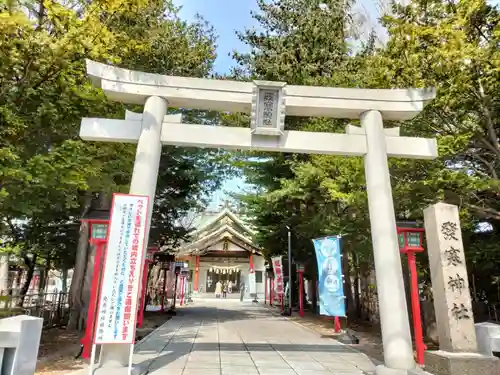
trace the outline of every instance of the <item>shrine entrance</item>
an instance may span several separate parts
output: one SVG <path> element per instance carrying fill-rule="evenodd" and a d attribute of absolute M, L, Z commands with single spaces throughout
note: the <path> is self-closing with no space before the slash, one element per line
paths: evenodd
<path fill-rule="evenodd" d="M 218 281 L 229 283 L 231 281 L 232 294 L 240 292 L 240 285 L 249 286 L 249 273 L 253 271 L 260 276 L 265 272 L 265 262 L 260 249 L 252 240 L 254 232 L 237 213 L 226 204 L 224 208 L 216 211 L 209 210 L 199 215 L 193 222 L 195 229 L 191 236 L 190 241 L 183 244 L 175 250 L 178 259 L 188 262 L 193 273 L 193 285 L 194 297 L 198 293 L 214 293 Z M 252 288 L 259 298 L 264 298 L 265 291 L 264 282 L 257 282 Z M 244 297 L 249 297 L 250 287 Z M 257 277 L 258 281 L 262 281 L 262 277 Z"/>
<path fill-rule="evenodd" d="M 144 195 L 150 198 L 149 220 L 151 216 L 162 149 L 162 145 L 217 148 L 363 157 L 370 219 L 384 356 L 384 366 L 377 367 L 375 374 L 403 375 L 415 369 L 412 342 L 399 248 L 388 161 L 388 157 L 423 159 L 437 158 L 437 139 L 400 136 L 400 128 L 384 128 L 384 121 L 403 121 L 412 119 L 419 114 L 427 103 L 434 99 L 436 91 L 427 89 L 376 89 L 342 88 L 288 85 L 284 82 L 260 81 L 248 82 L 166 76 L 128 70 L 87 60 L 87 71 L 93 82 L 101 88 L 109 99 L 125 103 L 145 105 L 142 113 L 126 112 L 124 120 L 91 118 L 82 118 L 80 138 L 90 141 L 122 142 L 137 143 L 137 150 L 130 188 L 130 194 Z M 169 108 L 185 108 L 250 114 L 250 127 L 235 127 L 183 124 L 180 114 L 166 114 Z M 347 125 L 346 134 L 323 132 L 296 131 L 285 129 L 285 116 L 341 118 L 354 120 L 362 126 Z M 109 343 L 101 346 L 102 363 L 95 375 L 108 374 L 111 367 L 119 375 L 130 373 L 127 368 L 131 363 L 132 344 Z M 201 268 L 200 259 L 195 245 L 192 255 L 196 257 L 196 268 Z M 252 270 L 254 252 L 249 252 L 249 266 Z M 234 237 L 228 235 L 226 239 L 229 244 Z M 116 363 L 123 365 L 118 371 Z"/>
<path fill-rule="evenodd" d="M 240 271 L 238 270 L 233 272 L 223 273 L 218 270 L 207 270 L 206 273 L 206 289 L 205 289 L 207 293 L 215 293 L 215 286 L 219 281 L 223 284 L 228 285 L 228 294 L 235 293 L 239 292 L 240 282 Z"/>

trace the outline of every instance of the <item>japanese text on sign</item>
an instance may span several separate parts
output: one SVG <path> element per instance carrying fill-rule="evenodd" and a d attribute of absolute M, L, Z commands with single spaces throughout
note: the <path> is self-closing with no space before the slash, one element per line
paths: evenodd
<path fill-rule="evenodd" d="M 148 213 L 148 197 L 141 196 L 114 194 L 109 233 L 109 237 L 102 280 L 95 343 L 99 344 L 108 343 L 133 343 L 135 332 L 135 326 L 141 268 L 144 256 L 144 245 Z"/>
<path fill-rule="evenodd" d="M 272 260 L 273 268 L 275 276 L 275 286 L 277 295 L 283 295 L 284 293 L 284 286 L 283 271 L 282 262 L 282 258 L 281 256 L 279 257 L 273 257 Z"/>
<path fill-rule="evenodd" d="M 448 280 L 447 285 L 450 292 L 460 296 L 466 288 L 466 279 L 460 274 L 461 268 L 456 268 L 463 265 L 461 246 L 459 237 L 458 236 L 458 232 L 460 228 L 458 224 L 453 222 L 447 221 L 442 224 L 440 229 L 444 240 L 448 243 L 445 244 L 444 256 L 448 267 L 453 267 L 458 270 L 454 275 L 448 276 Z M 457 303 L 453 302 L 453 306 L 450 307 L 450 314 L 457 320 L 470 319 L 469 309 L 462 303 Z"/>

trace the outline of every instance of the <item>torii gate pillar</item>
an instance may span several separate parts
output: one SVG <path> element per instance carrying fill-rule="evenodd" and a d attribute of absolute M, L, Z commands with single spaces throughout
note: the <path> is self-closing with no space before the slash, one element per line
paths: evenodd
<path fill-rule="evenodd" d="M 365 112 L 361 116 L 361 123 L 366 135 L 367 147 L 367 152 L 364 158 L 365 173 L 373 250 L 376 273 L 376 280 L 383 341 L 385 366 L 392 369 L 403 369 L 410 370 L 413 365 L 414 361 L 406 298 L 397 236 L 397 232 L 389 169 L 386 150 L 387 149 L 382 116 L 380 112 L 374 110 Z M 380 367 L 377 375 L 381 375 L 385 372 Z"/>
<path fill-rule="evenodd" d="M 168 105 L 167 100 L 154 96 L 148 98 L 145 103 L 143 113 L 141 119 L 141 128 L 136 151 L 136 155 L 130 188 L 130 194 L 145 195 L 149 197 L 149 205 L 148 220 L 146 229 L 145 238 L 148 240 L 152 214 L 162 148 L 161 137 L 161 133 L 164 116 L 166 115 Z M 99 375 L 109 375 L 110 371 L 117 371 L 116 374 L 125 374 L 130 364 L 134 346 L 126 344 L 108 344 L 101 345 L 100 366 L 95 370 L 94 374 Z M 143 368 L 132 368 L 131 374 L 139 374 L 143 372 Z M 138 267 L 139 271 L 144 269 L 144 262 Z M 133 112 L 128 114 L 134 116 Z M 148 245 L 146 240 L 145 247 Z M 142 280 L 142 276 L 138 279 Z"/>

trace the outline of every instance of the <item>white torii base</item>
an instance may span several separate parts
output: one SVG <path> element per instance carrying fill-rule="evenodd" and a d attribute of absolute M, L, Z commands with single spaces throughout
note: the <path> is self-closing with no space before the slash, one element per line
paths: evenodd
<path fill-rule="evenodd" d="M 361 127 L 347 126 L 347 134 L 338 134 L 282 130 L 277 138 L 253 134 L 251 128 L 239 128 L 181 124 L 179 117 L 165 116 L 167 107 L 166 97 L 173 106 L 230 111 L 249 111 L 252 104 L 252 83 L 170 77 L 131 71 L 89 62 L 87 68 L 91 76 L 110 98 L 129 103 L 146 103 L 143 115 L 127 112 L 125 121 L 90 118 L 82 120 L 80 135 L 83 140 L 138 143 L 131 188 L 132 193 L 149 195 L 152 208 L 162 144 L 182 146 L 303 153 L 312 153 L 364 157 L 366 180 L 382 333 L 385 365 L 376 367 L 376 375 L 406 375 L 416 373 L 405 294 L 387 157 L 430 159 L 437 157 L 437 144 L 435 139 L 399 137 L 399 128 L 383 129 L 383 118 L 390 120 L 405 120 L 413 118 L 435 94 L 424 90 L 374 90 L 287 86 L 286 101 L 286 115 L 305 116 L 323 116 L 361 119 Z M 101 375 L 124 375 L 129 373 L 128 365 L 131 361 L 131 345 L 109 345 L 103 345 L 101 367 L 95 373 Z M 140 373 L 142 369 L 134 368 L 132 373 Z"/>

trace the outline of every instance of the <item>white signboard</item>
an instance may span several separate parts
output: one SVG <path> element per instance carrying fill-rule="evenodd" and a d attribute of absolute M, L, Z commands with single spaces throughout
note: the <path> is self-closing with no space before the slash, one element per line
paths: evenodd
<path fill-rule="evenodd" d="M 255 271 L 250 271 L 249 276 L 249 293 L 252 294 L 256 294 L 256 276 Z"/>
<path fill-rule="evenodd" d="M 109 227 L 107 248 L 102 279 L 95 338 L 94 344 L 125 343 L 129 344 L 134 343 L 138 298 L 142 264 L 144 260 L 145 237 L 148 214 L 148 205 L 149 201 L 147 196 L 142 196 L 119 194 L 114 194 Z"/>

